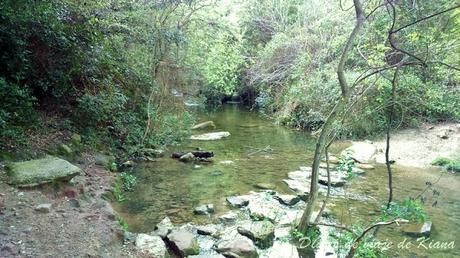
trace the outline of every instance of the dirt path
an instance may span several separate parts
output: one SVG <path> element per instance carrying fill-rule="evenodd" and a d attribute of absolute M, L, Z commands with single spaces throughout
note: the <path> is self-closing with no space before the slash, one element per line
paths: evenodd
<path fill-rule="evenodd" d="M 5 184 L 6 174 L 0 169 L 0 257 L 132 257 L 133 251 L 123 247 L 123 232 L 118 224 L 115 213 L 108 202 L 101 197 L 104 192 L 109 191 L 114 179 L 113 174 L 94 165 L 88 157 L 87 165 L 82 165 L 85 175 L 78 176 L 73 179 L 74 185 L 65 184 L 58 186 L 49 185 L 36 189 L 19 189 Z M 51 208 L 40 211 L 36 209 L 39 204 L 51 204 Z"/>
<path fill-rule="evenodd" d="M 395 132 L 391 134 L 390 159 L 395 160 L 399 165 L 417 167 L 424 167 L 429 166 L 432 161 L 438 157 L 460 158 L 460 124 L 448 123 L 435 125 L 426 124 L 417 129 L 406 129 Z M 377 158 L 377 162 L 384 163 L 385 159 L 384 154 L 386 144 L 385 139 L 380 139 L 375 142 L 379 151 Z"/>

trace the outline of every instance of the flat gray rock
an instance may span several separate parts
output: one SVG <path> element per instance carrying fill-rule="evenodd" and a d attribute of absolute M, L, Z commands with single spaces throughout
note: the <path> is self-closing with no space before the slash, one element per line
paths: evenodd
<path fill-rule="evenodd" d="M 426 236 L 426 237 L 430 235 L 432 226 L 432 222 L 430 221 L 426 221 L 423 223 L 408 225 L 403 228 L 403 232 L 408 235 L 413 237 L 417 237 Z"/>
<path fill-rule="evenodd" d="M 192 135 L 190 138 L 190 139 L 195 140 L 217 140 L 230 136 L 230 133 L 228 132 L 211 132 L 213 133 L 209 133 L 198 135 Z"/>
<path fill-rule="evenodd" d="M 69 180 L 80 173 L 81 169 L 65 160 L 56 157 L 48 156 L 44 158 L 21 162 L 12 163 L 8 166 L 9 184 L 20 186 L 34 186 L 55 181 L 60 181 Z"/>

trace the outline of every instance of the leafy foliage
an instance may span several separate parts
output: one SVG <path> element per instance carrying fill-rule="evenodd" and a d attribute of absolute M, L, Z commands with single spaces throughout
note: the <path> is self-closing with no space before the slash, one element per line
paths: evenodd
<path fill-rule="evenodd" d="M 348 153 L 345 155 L 340 156 L 339 161 L 337 168 L 337 170 L 345 172 L 347 176 L 348 181 L 349 180 L 356 176 L 353 170 L 355 166 L 355 162 L 351 155 Z"/>
<path fill-rule="evenodd" d="M 440 166 L 444 167 L 447 171 L 458 172 L 460 172 L 460 160 L 458 160 L 442 157 L 437 157 L 431 164 L 433 165 Z"/>
<path fill-rule="evenodd" d="M 423 210 L 421 203 L 418 201 L 409 198 L 399 202 L 395 202 L 391 203 L 389 208 L 384 207 L 382 216 L 380 220 L 385 221 L 398 218 L 416 222 L 424 222 L 427 218 L 427 214 Z"/>
<path fill-rule="evenodd" d="M 329 236 L 332 240 L 333 246 L 337 251 L 338 254 L 343 256 L 347 254 L 352 244 L 354 244 L 355 238 L 356 236 L 350 232 L 346 231 L 342 231 L 332 230 Z M 359 245 L 354 256 L 352 257 L 371 258 L 375 258 L 386 257 L 382 251 L 384 251 L 374 242 L 377 240 L 372 239 L 372 237 L 366 235 L 362 240 Z M 363 230 L 361 225 L 358 224 L 353 227 L 354 232 L 362 232 Z"/>
<path fill-rule="evenodd" d="M 133 175 L 126 172 L 122 172 L 119 176 L 120 176 L 123 186 L 123 190 L 128 191 L 133 191 L 135 186 L 137 183 L 137 177 Z"/>

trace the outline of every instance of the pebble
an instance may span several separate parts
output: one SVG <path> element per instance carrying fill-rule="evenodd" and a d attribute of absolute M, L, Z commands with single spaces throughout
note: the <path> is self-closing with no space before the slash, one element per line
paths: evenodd
<path fill-rule="evenodd" d="M 40 204 L 35 207 L 35 210 L 42 213 L 49 213 L 51 209 L 52 205 L 53 204 L 47 203 L 43 203 L 45 204 Z"/>

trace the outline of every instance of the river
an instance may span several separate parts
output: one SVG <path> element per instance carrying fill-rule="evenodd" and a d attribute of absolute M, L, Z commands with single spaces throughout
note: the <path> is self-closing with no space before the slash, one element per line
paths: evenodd
<path fill-rule="evenodd" d="M 209 223 L 230 209 L 226 204 L 225 197 L 232 195 L 245 194 L 252 190 L 257 190 L 255 183 L 267 183 L 272 185 L 277 192 L 293 193 L 282 181 L 288 173 L 311 163 L 315 140 L 307 133 L 272 124 L 255 113 L 235 105 L 226 105 L 213 112 L 197 112 L 200 121 L 213 120 L 217 127 L 214 131 L 229 131 L 231 136 L 215 141 L 186 141 L 179 146 L 170 147 L 167 155 L 152 162 L 139 164 L 133 169 L 139 181 L 134 191 L 127 194 L 127 201 L 113 204 L 117 211 L 129 225 L 130 232 L 150 232 L 158 222 L 168 215 L 174 223 L 193 222 L 199 224 Z M 429 241 L 421 242 L 402 234 L 400 227 L 392 226 L 384 228 L 379 232 L 378 239 L 392 245 L 387 253 L 393 257 L 460 257 L 460 203 L 460 179 L 458 175 L 447 173 L 435 168 L 424 169 L 398 166 L 397 163 L 394 167 L 394 180 L 395 200 L 416 196 L 426 188 L 426 182 L 435 183 L 434 188 L 441 192 L 439 196 L 433 195 L 432 190 L 425 191 L 426 200 L 424 208 L 434 226 Z M 365 175 L 354 178 L 345 187 L 348 192 L 368 197 L 366 201 L 340 197 L 332 198 L 330 208 L 338 221 L 351 225 L 367 225 L 378 218 L 381 205 L 385 203 L 388 195 L 386 167 L 377 165 L 376 169 L 368 171 Z M 215 156 L 212 163 L 191 164 L 172 159 L 169 154 L 174 151 L 189 151 L 197 148 L 214 152 Z M 193 215 L 193 208 L 199 205 L 213 203 L 217 212 L 211 217 Z M 446 243 L 454 241 L 454 248 L 436 248 L 428 246 L 430 241 Z M 330 152 L 337 153 L 350 143 L 343 141 L 339 141 L 331 147 Z M 232 160 L 232 164 L 220 163 Z"/>

